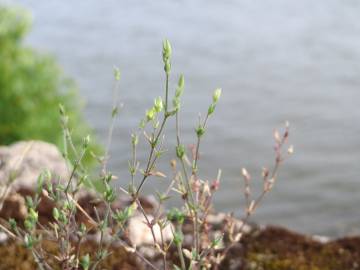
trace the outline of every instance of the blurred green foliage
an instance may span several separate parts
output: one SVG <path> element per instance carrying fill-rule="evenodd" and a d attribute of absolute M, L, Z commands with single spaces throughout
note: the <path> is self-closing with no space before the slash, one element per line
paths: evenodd
<path fill-rule="evenodd" d="M 81 145 L 82 138 L 91 132 L 81 115 L 81 106 L 74 82 L 63 74 L 59 66 L 52 56 L 42 54 L 24 45 L 23 40 L 31 25 L 31 17 L 24 9 L 4 6 L 0 6 L 0 145 L 9 144 L 16 141 L 34 139 L 47 141 L 55 144 L 62 148 L 63 138 L 62 128 L 60 124 L 59 103 L 63 104 L 70 119 L 69 126 L 73 128 L 71 132 L 75 145 Z M 93 144 L 89 149 L 98 151 L 100 147 Z M 85 160 L 89 161 L 89 156 Z"/>

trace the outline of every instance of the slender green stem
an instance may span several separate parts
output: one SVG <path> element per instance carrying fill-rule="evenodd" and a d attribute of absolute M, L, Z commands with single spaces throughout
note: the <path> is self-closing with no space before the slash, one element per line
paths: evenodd
<path fill-rule="evenodd" d="M 138 197 L 140 191 L 143 185 L 148 177 L 152 167 L 151 165 L 155 163 L 157 157 L 155 157 L 153 163 L 152 161 L 156 146 L 164 128 L 167 120 L 169 116 L 168 109 L 168 102 L 169 74 L 166 74 L 165 94 L 165 98 L 164 115 L 160 128 L 157 134 L 151 143 L 151 148 L 146 168 L 144 172 L 144 175 L 142 180 L 136 192 L 135 197 Z"/>
<path fill-rule="evenodd" d="M 70 176 L 66 187 L 64 192 L 66 193 L 64 194 L 67 194 L 71 184 L 72 180 L 75 175 L 76 171 L 80 165 L 81 164 L 81 160 L 82 160 L 86 152 L 86 149 L 84 149 L 81 154 L 79 158 L 77 159 L 75 163 L 72 171 Z"/>
<path fill-rule="evenodd" d="M 182 270 L 186 270 L 186 266 L 184 256 L 182 250 L 182 246 L 181 242 L 178 242 L 177 245 L 178 254 L 180 259 L 181 267 Z M 181 232 L 181 225 L 179 224 L 177 229 Z"/>
<path fill-rule="evenodd" d="M 166 73 L 166 77 L 165 90 L 165 104 L 164 108 L 165 110 L 165 114 L 169 113 L 168 112 L 168 96 L 169 80 L 169 75 L 170 74 Z"/>
<path fill-rule="evenodd" d="M 155 247 L 157 242 L 157 241 L 153 227 L 153 226 L 148 217 L 144 209 L 143 208 L 139 199 L 136 199 L 136 202 L 139 207 L 140 210 L 144 217 L 146 221 L 146 223 L 149 227 L 151 232 L 154 244 Z"/>
<path fill-rule="evenodd" d="M 194 229 L 195 230 L 194 237 L 194 242 L 195 252 L 198 256 L 200 249 L 200 231 L 198 219 L 198 213 L 197 208 L 199 196 L 198 191 L 196 191 L 195 194 L 195 204 L 194 208 L 196 208 L 194 212 L 195 212 L 195 216 Z M 201 140 L 201 136 L 199 135 L 198 134 L 196 148 L 192 169 L 192 176 L 195 180 L 196 182 L 197 178 L 197 169 L 199 157 L 199 152 Z M 209 117 L 209 113 L 207 113 L 201 128 L 205 129 Z M 200 260 L 199 264 L 201 264 L 201 258 L 198 259 Z"/>
<path fill-rule="evenodd" d="M 157 135 L 154 140 L 155 143 L 152 144 L 149 156 L 147 163 L 146 169 L 145 169 L 143 178 L 136 192 L 135 197 L 138 197 L 140 191 L 142 187 L 149 175 L 152 168 L 152 166 L 150 165 L 154 164 L 154 160 L 155 162 L 157 158 L 156 155 L 153 162 L 153 157 L 155 150 L 157 141 L 158 141 L 161 134 L 167 121 L 168 115 L 164 115 L 164 117 L 159 131 L 157 134 Z"/>
<path fill-rule="evenodd" d="M 188 196 L 190 197 L 192 206 L 190 209 L 193 209 L 194 215 L 193 231 L 194 245 L 195 250 L 196 254 L 198 254 L 199 246 L 199 230 L 198 221 L 197 204 L 197 200 L 195 199 L 194 198 L 192 190 L 190 184 L 190 179 L 188 176 L 184 160 L 184 158 L 180 159 L 182 166 L 183 171 L 185 178 L 186 185 Z M 177 144 L 178 148 L 181 144 L 180 137 L 179 116 L 177 111 L 176 116 L 176 128 Z M 198 155 L 198 151 L 199 143 L 198 141 L 197 148 L 197 152 L 196 156 Z M 192 175 L 195 175 L 195 171 L 193 168 Z"/>
<path fill-rule="evenodd" d="M 158 223 L 158 225 L 160 229 L 161 240 L 162 244 L 163 254 L 163 269 L 166 270 L 167 270 L 167 262 L 166 258 L 167 252 L 166 248 L 163 234 L 163 230 L 162 225 L 161 227 Z"/>
<path fill-rule="evenodd" d="M 109 155 L 111 143 L 112 142 L 113 132 L 115 124 L 116 117 L 118 108 L 118 92 L 119 82 L 120 81 L 116 80 L 113 87 L 113 105 L 111 115 L 111 121 L 110 126 L 108 131 L 108 135 L 106 148 L 103 162 L 103 166 L 102 171 L 103 169 L 103 173 L 105 176 L 107 169 L 107 163 L 109 159 Z M 115 113 L 113 112 L 116 111 Z"/>
<path fill-rule="evenodd" d="M 137 161 L 137 149 L 136 145 L 132 145 L 132 165 L 131 165 L 133 170 L 135 171 L 131 173 L 131 182 L 133 188 L 134 186 L 134 180 L 136 171 L 137 163 L 136 165 Z"/>

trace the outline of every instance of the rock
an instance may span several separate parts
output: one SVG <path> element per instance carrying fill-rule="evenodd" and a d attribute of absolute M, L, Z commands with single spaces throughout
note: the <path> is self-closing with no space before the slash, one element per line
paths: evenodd
<path fill-rule="evenodd" d="M 9 195 L 4 201 L 2 208 L 0 210 L 0 217 L 6 220 L 10 219 L 11 218 L 18 220 L 24 220 L 26 217 L 28 212 L 25 204 L 25 200 L 24 197 L 17 193 L 16 193 Z"/>
<path fill-rule="evenodd" d="M 0 244 L 5 243 L 9 240 L 9 237 L 7 233 L 0 231 Z"/>
<path fill-rule="evenodd" d="M 15 179 L 11 184 L 11 190 L 17 190 L 20 188 L 25 188 L 34 189 L 39 175 L 46 169 L 51 172 L 54 180 L 58 178 L 63 181 L 69 177 L 69 173 L 66 164 L 66 162 L 62 155 L 56 146 L 52 144 L 40 141 L 23 141 L 7 146 L 0 147 L 0 186 L 5 186 L 10 178 L 14 175 Z"/>
<path fill-rule="evenodd" d="M 325 244 L 329 242 L 330 242 L 331 239 L 329 237 L 325 236 L 317 235 L 313 235 L 312 238 L 313 240 L 323 244 Z"/>
<path fill-rule="evenodd" d="M 213 214 L 209 214 L 207 217 L 207 221 L 214 226 L 222 226 L 227 216 L 227 214 L 225 213 L 220 212 L 220 213 Z"/>
<path fill-rule="evenodd" d="M 155 214 L 156 211 L 160 206 L 155 196 L 151 195 L 146 195 L 148 196 L 140 196 L 139 199 L 140 203 L 146 214 Z M 132 201 L 129 201 L 129 203 L 132 203 Z"/>
<path fill-rule="evenodd" d="M 133 246 L 149 245 L 153 244 L 153 240 L 152 233 L 150 229 L 146 223 L 146 221 L 143 215 L 138 214 L 129 219 L 129 239 Z M 165 242 L 171 241 L 173 237 L 172 231 L 173 229 L 171 224 L 168 224 L 163 230 L 163 238 Z M 161 234 L 159 225 L 155 224 L 153 227 L 154 232 L 157 243 L 160 244 L 161 242 Z M 154 217 L 148 214 L 147 217 L 151 222 Z"/>

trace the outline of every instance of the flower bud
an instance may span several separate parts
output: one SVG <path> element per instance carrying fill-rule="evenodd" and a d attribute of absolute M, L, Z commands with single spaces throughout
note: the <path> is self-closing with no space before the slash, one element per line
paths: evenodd
<path fill-rule="evenodd" d="M 208 115 L 211 115 L 214 111 L 216 106 L 214 103 L 210 105 L 208 109 Z"/>
<path fill-rule="evenodd" d="M 53 208 L 52 215 L 53 213 L 53 218 L 56 220 L 58 220 L 60 216 L 59 210 L 57 208 Z"/>
<path fill-rule="evenodd" d="M 184 87 L 184 76 L 182 75 L 181 74 L 178 82 L 178 85 L 175 92 L 175 98 L 179 98 L 182 95 Z"/>
<path fill-rule="evenodd" d="M 34 243 L 34 241 L 31 235 L 27 234 L 24 237 L 24 242 L 25 248 L 30 249 L 33 247 Z"/>
<path fill-rule="evenodd" d="M 85 254 L 87 255 L 82 256 L 80 260 L 80 264 L 84 270 L 88 270 L 90 266 L 90 258 L 89 254 Z"/>
<path fill-rule="evenodd" d="M 146 122 L 144 119 L 142 119 L 139 124 L 139 128 L 142 129 L 144 129 Z"/>
<path fill-rule="evenodd" d="M 223 89 L 219 88 L 215 90 L 213 94 L 213 102 L 216 103 L 217 103 L 217 102 L 219 99 L 221 95 L 222 90 Z"/>
<path fill-rule="evenodd" d="M 180 102 L 179 98 L 175 98 L 174 97 L 173 104 L 175 111 L 178 111 L 180 108 Z"/>
<path fill-rule="evenodd" d="M 182 232 L 180 231 L 176 231 L 178 232 L 174 232 L 174 238 L 173 238 L 175 245 L 180 245 L 183 241 L 183 237 L 184 239 Z"/>
<path fill-rule="evenodd" d="M 9 220 L 9 224 L 12 230 L 15 230 L 17 226 L 17 223 L 15 219 L 11 218 Z"/>
<path fill-rule="evenodd" d="M 180 145 L 176 147 L 176 153 L 178 158 L 181 159 L 184 157 L 185 151 L 185 147 L 184 145 Z"/>
<path fill-rule="evenodd" d="M 154 104 L 154 108 L 156 112 L 161 112 L 163 109 L 163 102 L 161 97 L 159 97 L 155 99 Z"/>
<path fill-rule="evenodd" d="M 200 124 L 195 130 L 198 137 L 201 137 L 205 132 L 205 130 Z"/>
<path fill-rule="evenodd" d="M 59 104 L 59 111 L 62 116 L 66 115 L 65 114 L 65 109 L 63 105 L 61 104 Z"/>
<path fill-rule="evenodd" d="M 31 207 L 29 211 L 29 215 L 28 217 L 35 222 L 37 222 L 38 218 L 38 213 L 32 208 Z"/>
<path fill-rule="evenodd" d="M 114 68 L 114 76 L 115 80 L 119 81 L 120 79 L 120 72 L 119 68 L 115 67 Z"/>
<path fill-rule="evenodd" d="M 116 195 L 114 189 L 108 185 L 106 185 L 105 190 L 105 192 L 103 194 L 105 201 L 111 203 L 115 201 L 116 197 Z"/>
<path fill-rule="evenodd" d="M 154 108 L 150 108 L 152 109 L 146 111 L 146 118 L 148 122 L 153 120 L 155 117 L 156 112 Z"/>
<path fill-rule="evenodd" d="M 138 143 L 138 135 L 136 134 L 132 134 L 131 137 L 131 141 L 133 146 L 136 146 Z"/>
<path fill-rule="evenodd" d="M 276 142 L 276 143 L 280 143 L 282 139 L 281 138 L 280 134 L 278 130 L 274 130 L 274 135 L 273 133 L 274 137 L 274 138 Z"/>
<path fill-rule="evenodd" d="M 185 216 L 183 212 L 176 208 L 173 208 L 168 212 L 167 217 L 167 218 L 169 221 L 181 224 L 183 224 L 184 220 L 185 220 Z"/>
<path fill-rule="evenodd" d="M 90 137 L 88 134 L 85 138 L 84 136 L 83 143 L 83 147 L 86 148 L 89 146 L 90 141 Z"/>
<path fill-rule="evenodd" d="M 171 57 L 172 50 L 171 45 L 169 41 L 169 39 L 168 41 L 167 39 L 163 41 L 163 59 L 164 63 L 168 61 Z"/>
<path fill-rule="evenodd" d="M 184 88 L 184 83 L 185 83 L 183 74 L 181 74 L 179 78 L 178 84 L 178 88 Z"/>
<path fill-rule="evenodd" d="M 171 68 L 171 64 L 169 60 L 164 62 L 166 63 L 165 64 L 164 69 L 167 75 L 168 73 L 169 75 Z"/>
<path fill-rule="evenodd" d="M 245 177 L 249 177 L 249 175 L 246 169 L 247 168 L 242 168 L 242 175 Z"/>

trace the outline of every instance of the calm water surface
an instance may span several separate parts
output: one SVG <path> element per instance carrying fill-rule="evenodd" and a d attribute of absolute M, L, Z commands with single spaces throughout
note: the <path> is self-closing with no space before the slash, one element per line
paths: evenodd
<path fill-rule="evenodd" d="M 278 184 L 257 213 L 256 220 L 263 223 L 280 224 L 303 232 L 327 234 L 335 236 L 360 232 L 360 9 L 360 1 L 322 0 L 317 1 L 255 0 L 212 1 L 206 0 L 130 1 L 15 1 L 33 11 L 34 27 L 27 40 L 28 44 L 55 55 L 67 73 L 75 78 L 86 101 L 85 114 L 103 142 L 106 138 L 111 100 L 112 68 L 114 64 L 122 69 L 121 98 L 124 105 L 117 123 L 112 151 L 111 169 L 120 176 L 120 184 L 128 180 L 127 161 L 130 157 L 129 137 L 155 96 L 163 93 L 163 78 L 161 56 L 161 41 L 166 36 L 173 44 L 173 75 L 184 72 L 186 79 L 182 130 L 184 142 L 190 144 L 195 142 L 193 129 L 198 113 L 206 110 L 214 88 L 223 87 L 223 96 L 204 139 L 200 167 L 203 178 L 214 179 L 218 167 L 223 169 L 222 187 L 217 196 L 217 209 L 241 212 L 243 205 L 240 170 L 244 165 L 252 173 L 254 185 L 259 188 L 261 167 L 272 163 L 272 131 L 288 119 L 292 125 L 291 139 L 297 152 L 281 170 Z M 147 191 L 164 188 L 165 183 L 154 179 L 147 186 Z M 173 151 L 173 126 L 168 129 L 167 148 Z M 167 161 L 158 166 L 168 172 Z M 175 86 L 176 75 L 171 82 Z"/>

